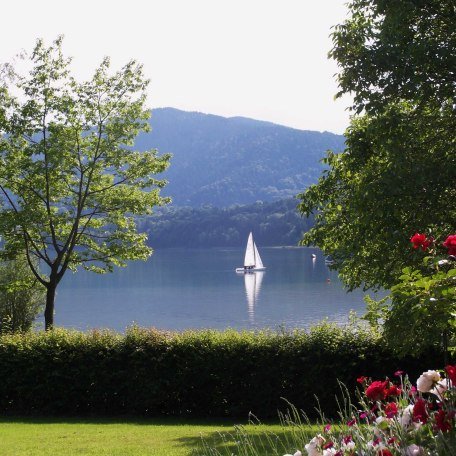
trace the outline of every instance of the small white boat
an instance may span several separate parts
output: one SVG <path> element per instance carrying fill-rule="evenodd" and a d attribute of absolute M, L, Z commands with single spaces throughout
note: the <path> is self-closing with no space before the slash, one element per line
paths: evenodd
<path fill-rule="evenodd" d="M 316 259 L 317 255 L 316 257 L 316 254 L 311 254 L 311 258 L 314 259 Z"/>
<path fill-rule="evenodd" d="M 329 265 L 328 266 L 335 264 L 335 262 L 333 258 L 329 255 L 325 258 L 325 265 Z"/>
<path fill-rule="evenodd" d="M 253 238 L 252 232 L 250 232 L 247 243 L 244 261 L 244 267 L 240 268 L 236 268 L 236 273 L 245 273 L 259 271 L 263 271 L 267 268 L 263 264 L 259 253 Z"/>

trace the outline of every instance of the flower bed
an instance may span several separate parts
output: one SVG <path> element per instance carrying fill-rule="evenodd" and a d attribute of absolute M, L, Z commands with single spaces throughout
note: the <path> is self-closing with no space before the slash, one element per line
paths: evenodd
<path fill-rule="evenodd" d="M 341 413 L 342 424 L 334 425 L 328 422 L 323 428 L 322 433 L 315 436 L 304 446 L 308 456 L 359 456 L 363 455 L 387 456 L 404 455 L 409 456 L 456 455 L 455 419 L 456 411 L 456 366 L 448 365 L 444 371 L 428 370 L 417 379 L 416 386 L 411 384 L 407 376 L 400 371 L 396 372 L 397 381 L 393 381 L 387 378 L 381 381 L 363 377 L 357 378 L 362 387 L 359 409 L 351 404 L 348 414 Z M 298 450 L 293 456 L 301 456 L 302 452 Z"/>

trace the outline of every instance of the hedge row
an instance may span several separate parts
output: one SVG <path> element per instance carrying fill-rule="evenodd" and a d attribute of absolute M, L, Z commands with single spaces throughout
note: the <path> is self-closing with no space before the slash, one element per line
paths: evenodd
<path fill-rule="evenodd" d="M 31 414 L 117 415 L 121 414 L 154 416 L 167 415 L 246 417 L 250 410 L 261 418 L 277 417 L 277 410 L 284 408 L 283 397 L 312 416 L 317 395 L 322 409 L 331 414 L 335 412 L 334 397 L 339 391 L 337 378 L 351 388 L 355 388 L 357 376 L 364 375 L 380 378 L 394 373 L 399 368 L 408 372 L 413 379 L 424 370 L 443 367 L 443 363 L 431 353 L 419 359 L 397 357 L 370 331 L 323 324 L 308 332 L 276 333 L 265 332 L 207 331 L 172 333 L 133 328 L 124 335 L 98 331 L 87 333 L 61 330 L 0 337 L 0 413 Z"/>

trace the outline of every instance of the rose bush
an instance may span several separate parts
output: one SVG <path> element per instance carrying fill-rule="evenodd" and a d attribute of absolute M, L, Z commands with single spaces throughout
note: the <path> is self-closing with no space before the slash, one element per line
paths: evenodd
<path fill-rule="evenodd" d="M 419 256 L 422 264 L 420 268 L 414 268 L 408 267 L 403 269 L 396 285 L 391 288 L 389 301 L 385 299 L 378 301 L 371 299 L 367 300 L 367 312 L 364 317 L 374 329 L 382 331 L 385 339 L 393 349 L 401 352 L 416 355 L 420 354 L 431 346 L 442 346 L 444 353 L 454 349 L 454 342 L 456 331 L 456 234 L 448 235 L 443 242 L 429 235 L 422 233 L 415 233 L 410 239 L 413 249 L 411 255 Z"/>

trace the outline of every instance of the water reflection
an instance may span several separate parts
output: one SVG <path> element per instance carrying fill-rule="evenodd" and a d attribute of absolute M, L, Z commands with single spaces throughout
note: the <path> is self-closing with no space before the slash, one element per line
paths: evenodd
<path fill-rule="evenodd" d="M 262 271 L 258 271 L 244 274 L 245 290 L 247 300 L 248 312 L 249 321 L 253 324 L 255 321 L 255 308 L 257 303 L 259 299 L 259 295 L 263 278 L 264 272 Z"/>

